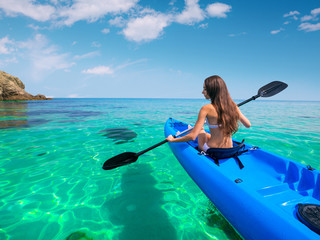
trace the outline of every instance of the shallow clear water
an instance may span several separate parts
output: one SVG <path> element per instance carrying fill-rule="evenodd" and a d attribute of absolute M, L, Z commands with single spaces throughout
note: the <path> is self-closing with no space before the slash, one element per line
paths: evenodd
<path fill-rule="evenodd" d="M 241 239 L 188 176 L 165 144 L 139 157 L 136 163 L 109 171 L 104 171 L 101 167 L 106 160 L 125 151 L 138 152 L 164 139 L 163 127 L 166 120 L 170 117 L 194 124 L 199 108 L 207 101 L 203 100 L 135 99 L 58 99 L 50 101 L 0 102 L 0 239 L 22 239 L 26 240 L 45 239 L 185 239 Z M 255 101 L 241 107 L 243 113 L 251 120 L 252 129 L 241 128 L 234 138 L 241 139 L 245 138 L 246 142 L 320 169 L 320 102 Z"/>

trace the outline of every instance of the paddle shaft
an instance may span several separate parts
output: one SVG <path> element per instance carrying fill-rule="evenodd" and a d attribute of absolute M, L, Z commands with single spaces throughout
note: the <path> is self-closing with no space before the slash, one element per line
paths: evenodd
<path fill-rule="evenodd" d="M 162 145 L 167 142 L 169 141 L 166 140 L 164 140 L 144 150 L 137 153 L 136 152 L 136 157 L 138 157 L 143 154 L 157 147 Z M 190 128 L 189 128 L 178 134 L 174 136 L 174 138 L 179 137 L 179 136 L 192 130 L 194 128 L 192 127 Z"/>
<path fill-rule="evenodd" d="M 256 99 L 257 98 L 261 96 L 258 94 L 254 96 L 253 96 L 250 98 L 242 102 L 237 105 L 239 107 L 251 101 Z"/>
<path fill-rule="evenodd" d="M 143 154 L 157 147 L 162 145 L 168 141 L 166 140 L 161 141 L 163 142 L 159 142 L 159 143 L 152 146 L 144 150 L 137 153 L 136 152 L 136 157 L 138 157 Z"/>

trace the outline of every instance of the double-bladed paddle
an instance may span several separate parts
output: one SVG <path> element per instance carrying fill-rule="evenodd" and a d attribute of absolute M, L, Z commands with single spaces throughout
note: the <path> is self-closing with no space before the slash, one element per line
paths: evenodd
<path fill-rule="evenodd" d="M 238 108 L 239 107 L 259 97 L 270 97 L 275 95 L 287 88 L 288 86 L 287 84 L 279 81 L 274 81 L 262 87 L 258 90 L 258 94 L 238 104 Z"/>
<path fill-rule="evenodd" d="M 133 162 L 137 161 L 138 157 L 143 154 L 167 142 L 167 140 L 163 140 L 163 141 L 137 153 L 131 152 L 125 152 L 115 156 L 109 159 L 104 163 L 102 168 L 105 170 L 108 170 L 133 163 Z M 250 98 L 238 104 L 238 106 L 241 106 L 249 102 L 258 98 L 259 97 L 270 97 L 275 95 L 284 90 L 288 85 L 285 83 L 278 81 L 274 81 L 264 86 L 259 89 L 257 95 L 253 96 Z M 194 128 L 189 128 L 182 132 L 174 136 L 174 137 L 178 137 L 192 130 Z"/>

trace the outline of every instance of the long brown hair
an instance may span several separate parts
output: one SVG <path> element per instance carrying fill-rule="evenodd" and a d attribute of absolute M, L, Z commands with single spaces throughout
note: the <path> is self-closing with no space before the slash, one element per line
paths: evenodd
<path fill-rule="evenodd" d="M 237 108 L 237 106 L 232 99 L 230 95 L 226 85 L 223 79 L 219 75 L 215 75 L 205 79 L 204 86 L 205 84 L 206 91 L 211 100 L 211 101 L 217 112 L 218 116 L 217 123 L 222 126 L 220 128 L 228 137 L 238 131 L 239 126 L 238 125 L 238 121 L 240 117 Z"/>

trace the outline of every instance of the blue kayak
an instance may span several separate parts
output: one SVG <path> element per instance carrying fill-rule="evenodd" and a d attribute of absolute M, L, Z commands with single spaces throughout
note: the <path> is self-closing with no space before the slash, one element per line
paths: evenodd
<path fill-rule="evenodd" d="M 236 158 L 220 159 L 218 165 L 210 156 L 199 154 L 196 141 L 181 143 L 168 143 L 175 156 L 188 174 L 224 216 L 242 236 L 244 239 L 261 240 L 291 239 L 289 240 L 320 239 L 319 231 L 320 217 L 320 172 L 310 167 L 245 143 L 244 148 L 245 152 L 238 156 L 244 167 L 241 169 Z M 176 135 L 177 131 L 182 132 L 188 128 L 188 124 L 169 118 L 165 125 L 165 136 Z"/>

